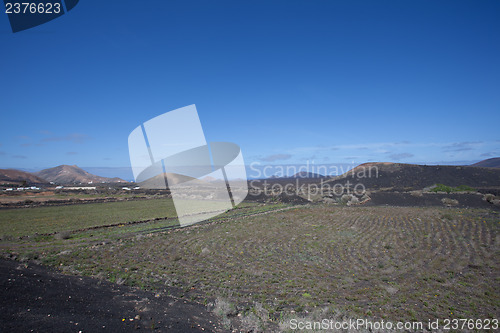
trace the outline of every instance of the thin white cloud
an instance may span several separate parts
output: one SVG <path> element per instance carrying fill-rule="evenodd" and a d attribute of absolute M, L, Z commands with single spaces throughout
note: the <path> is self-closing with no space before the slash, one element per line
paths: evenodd
<path fill-rule="evenodd" d="M 443 149 L 444 152 L 456 152 L 467 151 L 476 149 L 477 146 L 483 143 L 484 142 L 457 142 L 444 146 Z"/>
<path fill-rule="evenodd" d="M 500 155 L 500 154 L 499 154 L 495 152 L 486 152 L 488 153 L 484 153 L 479 156 L 484 157 L 494 157 Z"/>
<path fill-rule="evenodd" d="M 410 148 L 425 148 L 430 147 L 441 148 L 442 150 L 449 149 L 458 149 L 471 146 L 476 147 L 487 142 L 474 141 L 464 142 L 427 143 L 414 143 L 407 141 L 402 141 L 400 142 L 379 142 L 355 144 L 334 145 L 328 146 L 313 146 L 297 147 L 286 150 L 286 152 L 293 155 L 308 152 L 306 153 L 311 153 L 335 150 L 367 150 L 376 151 L 379 153 L 387 153 L 392 151 L 390 149 L 394 148 L 401 149 L 405 147 Z"/>
<path fill-rule="evenodd" d="M 397 153 L 389 156 L 391 159 L 399 161 L 400 160 L 409 158 L 414 157 L 414 154 L 408 153 Z"/>
<path fill-rule="evenodd" d="M 488 152 L 494 154 L 499 151 L 500 147 L 497 141 L 471 141 L 441 142 L 421 142 L 419 143 L 406 141 L 392 142 L 375 142 L 331 145 L 322 145 L 295 147 L 289 149 L 285 149 L 278 155 L 289 155 L 290 162 L 299 162 L 305 160 L 311 160 L 310 156 L 314 156 L 316 160 L 320 161 L 327 157 L 330 161 L 355 160 L 360 163 L 372 160 L 381 161 L 388 159 L 395 161 L 407 159 L 429 163 L 433 163 L 439 160 L 449 161 L 464 160 L 476 160 L 481 158 L 480 154 Z M 261 155 L 254 158 L 262 161 Z"/>
<path fill-rule="evenodd" d="M 79 133 L 72 133 L 65 136 L 57 136 L 47 137 L 42 139 L 41 142 L 65 142 L 63 141 L 71 142 L 79 144 L 81 144 L 91 139 L 88 135 L 83 134 Z"/>
<path fill-rule="evenodd" d="M 274 155 L 269 155 L 264 157 L 259 160 L 267 162 L 272 162 L 280 160 L 287 160 L 291 158 L 293 156 L 289 154 L 272 154 Z"/>

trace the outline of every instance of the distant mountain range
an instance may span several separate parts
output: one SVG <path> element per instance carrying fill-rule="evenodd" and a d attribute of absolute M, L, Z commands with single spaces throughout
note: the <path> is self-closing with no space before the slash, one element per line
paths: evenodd
<path fill-rule="evenodd" d="M 302 171 L 290 176 L 285 176 L 281 177 L 276 175 L 269 177 L 269 179 L 289 179 L 294 178 L 307 179 L 311 179 L 331 177 L 332 176 L 326 176 L 312 172 Z"/>
<path fill-rule="evenodd" d="M 103 177 L 91 174 L 75 165 L 61 165 L 56 167 L 42 170 L 33 174 L 37 176 L 50 182 L 53 182 L 59 184 L 77 184 L 100 183 L 109 183 L 126 182 L 118 177 L 112 178 Z"/>
<path fill-rule="evenodd" d="M 56 167 L 47 169 L 37 172 L 31 173 L 13 169 L 0 169 L 0 183 L 7 184 L 23 184 L 38 185 L 52 183 L 63 185 L 72 184 L 106 183 L 128 183 L 122 179 L 116 177 L 114 178 L 103 177 L 91 174 L 75 165 L 61 165 Z"/>
<path fill-rule="evenodd" d="M 331 178 L 327 181 L 332 183 L 346 179 L 357 179 L 369 187 L 424 187 L 437 183 L 441 183 L 451 186 L 466 185 L 475 187 L 482 186 L 500 186 L 500 157 L 483 160 L 469 166 L 432 166 L 396 163 L 368 163 L 362 164 L 341 176 L 333 177 L 305 171 L 299 172 L 290 177 L 270 177 L 277 180 L 294 178 L 299 179 L 308 179 Z M 14 169 L 0 169 L 0 184 L 37 185 L 52 183 L 63 185 L 75 184 L 104 183 L 128 183 L 119 177 L 103 177 L 92 174 L 74 165 L 61 165 L 56 167 L 32 173 Z M 164 175 L 159 175 L 158 177 L 147 181 L 140 185 L 151 188 L 155 188 L 160 184 L 164 184 Z M 378 171 L 378 177 L 359 177 L 359 171 L 365 170 L 369 171 L 370 167 L 376 167 Z M 188 179 L 183 176 L 177 174 L 178 182 L 182 183 Z M 203 181 L 214 181 L 208 178 Z"/>
<path fill-rule="evenodd" d="M 348 181 L 353 185 L 359 183 L 368 188 L 378 189 L 383 188 L 414 189 L 421 189 L 436 184 L 444 184 L 448 186 L 454 186 L 465 185 L 477 188 L 495 186 L 500 186 L 500 168 L 488 168 L 473 166 L 453 166 L 431 165 L 433 166 L 396 163 L 366 163 L 360 165 L 338 177 L 328 180 L 331 186 L 338 184 L 343 185 Z"/>
<path fill-rule="evenodd" d="M 355 172 L 361 168 L 367 168 L 370 166 L 375 166 L 384 173 L 388 170 L 395 170 L 395 168 L 412 170 L 408 172 L 415 172 L 421 176 L 425 176 L 416 170 L 425 170 L 426 175 L 422 181 L 426 181 L 425 177 L 432 178 L 431 174 L 435 172 L 439 174 L 450 172 L 448 176 L 444 175 L 438 177 L 443 179 L 461 177 L 458 173 L 450 170 L 461 170 L 460 168 L 467 167 L 500 168 L 500 157 L 498 158 L 492 158 L 484 160 L 468 166 L 458 166 L 459 168 L 455 168 L 456 166 L 428 166 L 412 164 L 407 164 L 387 162 L 364 163 L 354 168 Z M 352 173 L 352 170 L 343 175 L 335 177 L 336 176 L 326 176 L 316 173 L 304 171 L 299 172 L 291 176 L 280 177 L 275 175 L 268 178 L 276 180 L 281 179 L 281 180 L 294 178 L 305 179 L 332 178 L 341 178 L 345 175 Z M 471 179 L 471 182 L 476 182 L 476 180 Z M 394 176 L 399 177 L 399 175 L 394 174 Z M 458 184 L 462 186 L 467 184 Z M 472 169 L 464 169 L 469 171 Z M 463 175 L 463 172 L 459 173 Z M 463 176 L 463 177 L 467 178 L 469 177 Z"/>
<path fill-rule="evenodd" d="M 311 172 L 304 171 L 300 171 L 302 172 L 299 172 L 290 177 L 291 178 L 310 178 L 308 179 L 315 178 L 325 178 L 326 176 L 319 174 Z"/>

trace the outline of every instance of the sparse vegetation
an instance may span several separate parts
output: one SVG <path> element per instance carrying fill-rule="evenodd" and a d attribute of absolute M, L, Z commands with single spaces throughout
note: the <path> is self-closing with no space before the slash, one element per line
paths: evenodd
<path fill-rule="evenodd" d="M 219 297 L 215 300 L 215 304 L 213 310 L 214 313 L 221 318 L 222 318 L 222 322 L 225 328 L 228 329 L 231 327 L 231 321 L 230 317 L 234 317 L 236 314 L 236 309 L 234 305 L 225 299 Z"/>
<path fill-rule="evenodd" d="M 448 193 L 457 192 L 475 192 L 477 191 L 473 188 L 469 186 L 465 185 L 460 185 L 456 187 L 453 187 L 442 184 L 435 184 L 437 185 L 429 190 L 432 192 L 444 192 Z"/>
<path fill-rule="evenodd" d="M 307 312 L 325 308 L 347 314 L 351 317 L 368 317 L 407 320 L 448 317 L 452 311 L 455 316 L 491 317 L 498 313 L 500 293 L 494 283 L 499 266 L 497 237 L 500 225 L 498 215 L 482 210 L 447 208 L 348 207 L 325 205 L 304 206 L 254 205 L 228 212 L 216 222 L 176 230 L 164 229 L 155 222 L 72 233 L 70 238 L 62 242 L 49 238 L 19 240 L 14 244 L 7 242 L 2 245 L 4 255 L 26 260 L 37 260 L 56 267 L 68 273 L 89 275 L 114 282 L 167 293 L 202 303 L 208 299 L 216 299 L 214 310 L 222 316 L 227 328 L 234 319 L 249 330 L 262 331 L 291 316 L 308 316 Z"/>

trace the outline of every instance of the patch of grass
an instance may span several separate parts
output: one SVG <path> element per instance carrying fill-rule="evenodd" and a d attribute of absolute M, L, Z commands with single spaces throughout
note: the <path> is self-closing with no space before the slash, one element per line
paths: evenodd
<path fill-rule="evenodd" d="M 214 308 L 211 310 L 218 316 L 222 318 L 223 324 L 226 329 L 230 329 L 231 325 L 231 321 L 228 317 L 233 317 L 236 313 L 236 307 L 231 302 L 226 299 L 219 297 L 215 300 Z"/>
<path fill-rule="evenodd" d="M 465 185 L 460 185 L 456 187 L 453 187 L 442 184 L 436 184 L 436 186 L 429 191 L 434 192 L 444 192 L 448 193 L 455 192 L 464 192 L 462 191 L 471 192 L 475 192 L 477 191 L 473 188 L 469 186 Z"/>
<path fill-rule="evenodd" d="M 176 213 L 172 199 L 162 198 L 156 199 L 99 203 L 27 208 L 21 209 L 17 208 L 0 210 L 0 235 L 3 235 L 2 239 L 9 239 L 13 237 L 32 235 L 36 233 L 40 234 L 57 233 L 63 230 L 73 231 L 88 228 L 108 225 L 121 224 L 123 228 L 128 222 L 151 220 L 165 218 L 176 218 Z M 242 203 L 237 207 L 252 207 L 257 205 L 250 203 Z M 263 212 L 265 207 L 260 207 Z"/>
<path fill-rule="evenodd" d="M 129 201 L 85 204 L 29 208 L 23 209 L 8 209 L 0 210 L 0 234 L 10 235 L 16 237 L 30 235 L 36 233 L 54 233 L 63 230 L 76 230 L 85 228 L 158 218 L 167 217 L 175 217 L 175 211 L 172 200 L 166 199 L 150 199 L 152 200 Z"/>

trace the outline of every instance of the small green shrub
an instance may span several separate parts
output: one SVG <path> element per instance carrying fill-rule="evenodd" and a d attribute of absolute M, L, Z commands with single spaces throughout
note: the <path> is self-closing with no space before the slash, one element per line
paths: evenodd
<path fill-rule="evenodd" d="M 465 185 L 460 185 L 456 187 L 457 191 L 466 191 L 475 192 L 477 191 L 473 188 L 469 186 Z"/>
<path fill-rule="evenodd" d="M 436 186 L 429 191 L 436 192 L 444 192 L 448 193 L 455 192 L 469 191 L 473 192 L 477 191 L 475 189 L 469 186 L 465 185 L 460 185 L 456 187 L 453 187 L 442 184 L 436 184 Z"/>

